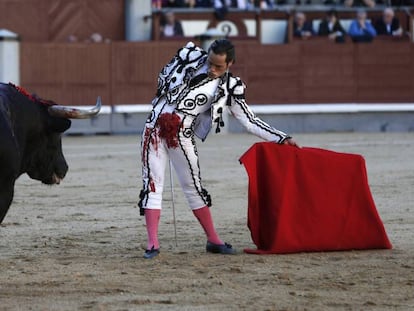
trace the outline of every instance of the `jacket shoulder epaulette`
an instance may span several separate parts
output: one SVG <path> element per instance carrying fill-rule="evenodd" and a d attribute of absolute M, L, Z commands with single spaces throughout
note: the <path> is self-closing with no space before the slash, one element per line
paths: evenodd
<path fill-rule="evenodd" d="M 246 86 L 244 82 L 242 81 L 240 77 L 236 76 L 234 76 L 230 74 L 228 79 L 227 86 L 227 90 L 230 96 L 237 98 L 244 98 L 245 90 Z"/>

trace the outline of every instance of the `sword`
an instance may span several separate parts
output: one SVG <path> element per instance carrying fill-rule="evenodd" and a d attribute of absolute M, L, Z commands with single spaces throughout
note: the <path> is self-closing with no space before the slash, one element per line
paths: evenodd
<path fill-rule="evenodd" d="M 172 165 L 171 160 L 169 160 L 170 181 L 171 196 L 172 202 L 173 219 L 174 231 L 174 235 L 176 248 L 178 246 L 177 237 L 176 219 L 175 210 L 175 200 L 173 184 L 173 180 Z"/>

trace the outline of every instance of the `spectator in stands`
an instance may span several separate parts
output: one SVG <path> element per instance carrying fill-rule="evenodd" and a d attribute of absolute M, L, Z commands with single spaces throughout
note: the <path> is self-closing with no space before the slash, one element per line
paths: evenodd
<path fill-rule="evenodd" d="M 195 0 L 194 5 L 194 7 L 211 8 L 213 7 L 213 1 L 211 0 Z"/>
<path fill-rule="evenodd" d="M 392 7 L 401 6 L 414 6 L 414 0 L 391 0 L 390 3 L 391 1 L 391 5 Z M 388 5 L 388 2 L 387 3 Z"/>
<path fill-rule="evenodd" d="M 302 12 L 297 12 L 295 15 L 293 26 L 293 33 L 294 37 L 305 39 L 307 39 L 314 35 L 314 32 L 312 22 L 306 20 L 306 15 Z"/>
<path fill-rule="evenodd" d="M 376 3 L 375 0 L 343 0 L 344 6 L 349 7 L 366 7 L 371 8 L 375 7 Z"/>
<path fill-rule="evenodd" d="M 231 1 L 232 3 L 232 8 L 236 8 L 239 9 L 244 10 L 248 9 L 248 1 L 246 0 L 233 0 Z"/>
<path fill-rule="evenodd" d="M 247 0 L 214 0 L 213 3 L 213 7 L 217 10 L 222 10 L 224 11 L 229 8 L 246 9 L 247 9 Z"/>
<path fill-rule="evenodd" d="M 344 42 L 345 40 L 346 32 L 339 20 L 338 14 L 337 11 L 332 9 L 327 12 L 326 15 L 325 19 L 320 22 L 318 31 L 318 35 L 321 36 L 326 36 L 331 40 L 337 42 Z"/>
<path fill-rule="evenodd" d="M 254 8 L 267 9 L 272 7 L 273 5 L 273 1 L 269 0 L 248 0 L 248 7 L 250 8 Z M 279 3 L 277 4 L 283 4 L 281 3 L 277 2 Z"/>
<path fill-rule="evenodd" d="M 166 7 L 184 8 L 187 7 L 194 7 L 195 3 L 195 1 L 193 0 L 167 0 L 165 4 L 163 4 L 165 8 Z"/>
<path fill-rule="evenodd" d="M 383 14 L 382 18 L 378 19 L 375 24 L 375 28 L 378 35 L 386 35 L 400 37 L 403 35 L 403 31 L 400 25 L 399 19 L 395 17 L 394 9 L 390 8 L 385 8 L 383 12 Z"/>
<path fill-rule="evenodd" d="M 168 11 L 166 12 L 165 12 L 161 19 L 160 32 L 161 30 L 161 37 L 181 37 L 184 35 L 182 26 L 180 21 L 176 20 L 174 13 L 172 11 Z"/>
<path fill-rule="evenodd" d="M 228 8 L 230 8 L 232 3 L 231 4 L 231 0 L 214 0 L 213 2 L 213 6 L 215 10 L 215 13 L 214 13 L 217 20 L 224 20 L 228 12 Z"/>
<path fill-rule="evenodd" d="M 351 37 L 354 42 L 371 42 L 376 35 L 376 31 L 371 22 L 367 20 L 367 14 L 365 10 L 361 9 L 357 11 L 357 16 L 355 20 L 353 20 L 350 26 L 348 33 Z"/>
<path fill-rule="evenodd" d="M 160 9 L 169 5 L 167 5 L 167 0 L 151 0 L 152 9 Z"/>
<path fill-rule="evenodd" d="M 227 8 L 231 7 L 232 5 L 232 1 L 230 0 L 214 0 L 213 3 L 213 7 L 217 9 L 226 7 Z"/>

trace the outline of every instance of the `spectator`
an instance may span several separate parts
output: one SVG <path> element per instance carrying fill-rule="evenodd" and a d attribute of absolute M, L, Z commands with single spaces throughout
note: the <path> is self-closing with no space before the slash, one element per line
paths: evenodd
<path fill-rule="evenodd" d="M 217 19 L 218 20 L 224 20 L 228 12 L 228 8 L 231 7 L 231 0 L 214 0 L 213 5 L 213 6 L 215 10 L 215 16 Z"/>
<path fill-rule="evenodd" d="M 161 9 L 162 7 L 166 7 L 167 5 L 167 0 L 151 0 L 152 9 Z"/>
<path fill-rule="evenodd" d="M 247 3 L 251 0 L 213 0 L 213 6 L 215 10 L 215 15 L 218 20 L 223 20 L 227 14 L 229 8 L 235 8 L 243 10 L 245 10 L 249 8 L 249 3 Z"/>
<path fill-rule="evenodd" d="M 208 8 L 212 8 L 213 6 L 213 1 L 211 0 L 195 0 L 194 5 L 196 7 Z"/>
<path fill-rule="evenodd" d="M 306 4 L 307 5 L 311 5 L 312 3 L 312 1 L 310 0 L 295 0 L 295 4 L 298 5 Z M 276 3 L 281 4 L 286 4 L 290 1 L 284 0 L 280 0 Z M 281 2 L 283 3 L 280 3 Z"/>
<path fill-rule="evenodd" d="M 246 0 L 232 0 L 232 8 L 236 8 L 239 9 L 244 10 L 248 9 L 248 1 Z"/>
<path fill-rule="evenodd" d="M 227 8 L 232 6 L 232 1 L 230 0 L 214 0 L 213 3 L 214 8 L 218 9 L 226 7 Z"/>
<path fill-rule="evenodd" d="M 335 10 L 329 10 L 326 14 L 326 16 L 324 20 L 320 22 L 318 31 L 318 35 L 321 36 L 326 36 L 331 40 L 338 42 L 344 42 L 345 40 L 346 32 L 339 20 L 337 11 Z"/>
<path fill-rule="evenodd" d="M 194 0 L 167 0 L 164 6 L 167 7 L 183 8 L 188 7 L 194 7 Z"/>
<path fill-rule="evenodd" d="M 167 11 L 163 16 L 161 19 L 161 25 L 160 29 L 161 33 L 161 37 L 181 37 L 184 35 L 181 23 L 180 21 L 176 20 L 174 13 L 171 11 Z"/>
<path fill-rule="evenodd" d="M 271 0 L 248 0 L 248 7 L 253 8 L 267 9 L 272 7 L 273 5 Z M 277 3 L 280 4 L 282 3 Z"/>
<path fill-rule="evenodd" d="M 394 9 L 390 8 L 385 8 L 383 12 L 383 14 L 382 18 L 378 19 L 375 24 L 375 28 L 378 35 L 385 35 L 401 37 L 403 35 L 403 31 L 400 25 L 399 19 L 395 17 Z"/>
<path fill-rule="evenodd" d="M 353 20 L 351 24 L 348 32 L 354 42 L 371 42 L 376 35 L 376 31 L 374 27 L 372 26 L 371 22 L 367 20 L 367 15 L 366 11 L 361 9 L 357 11 L 357 19 Z"/>
<path fill-rule="evenodd" d="M 390 6 L 394 7 L 399 6 L 414 6 L 414 0 L 392 0 L 389 2 L 391 2 Z M 388 2 L 387 3 L 388 5 Z"/>
<path fill-rule="evenodd" d="M 306 20 L 306 15 L 302 12 L 297 12 L 295 15 L 293 26 L 293 33 L 294 37 L 305 39 L 307 39 L 314 35 L 314 32 L 312 22 Z"/>
<path fill-rule="evenodd" d="M 375 0 L 344 0 L 343 2 L 345 7 L 366 7 L 371 8 L 375 7 L 376 3 Z"/>
<path fill-rule="evenodd" d="M 232 8 L 243 9 L 247 9 L 248 7 L 248 1 L 250 0 L 213 0 L 213 6 L 215 9 Z"/>

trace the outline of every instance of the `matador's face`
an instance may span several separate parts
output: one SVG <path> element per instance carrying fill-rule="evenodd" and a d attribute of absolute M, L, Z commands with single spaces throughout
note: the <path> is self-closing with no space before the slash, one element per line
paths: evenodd
<path fill-rule="evenodd" d="M 229 69 L 233 62 L 226 63 L 226 55 L 224 54 L 215 54 L 211 49 L 208 55 L 208 76 L 213 79 L 216 78 L 220 77 L 225 74 L 228 69 Z"/>

